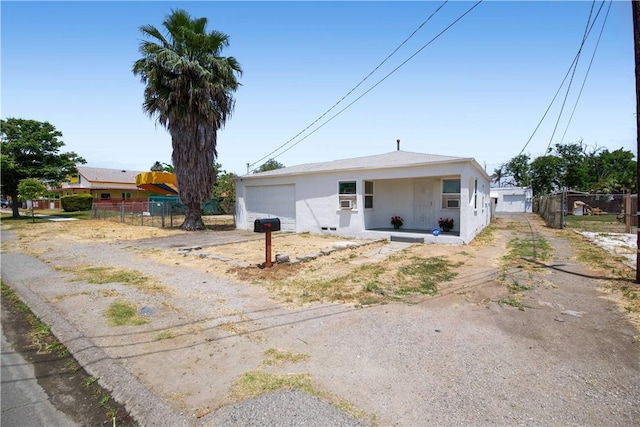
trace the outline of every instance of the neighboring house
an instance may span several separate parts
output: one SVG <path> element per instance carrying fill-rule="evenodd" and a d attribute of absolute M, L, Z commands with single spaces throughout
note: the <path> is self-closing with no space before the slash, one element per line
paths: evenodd
<path fill-rule="evenodd" d="M 117 169 L 111 169 L 77 166 L 78 173 L 77 177 L 71 178 L 69 182 L 63 184 L 57 191 L 60 195 L 83 194 L 92 194 L 95 203 L 110 203 L 123 201 L 132 202 L 146 202 L 150 193 L 147 191 L 139 189 L 136 185 L 136 176 L 142 172 L 138 171 L 133 171 Z"/>
<path fill-rule="evenodd" d="M 236 178 L 236 224 L 239 229 L 252 229 L 257 218 L 279 217 L 283 231 L 306 232 L 364 238 L 388 238 L 415 235 L 427 242 L 468 243 L 490 222 L 490 178 L 474 159 L 407 152 L 399 150 L 385 154 L 320 163 L 304 164 Z M 454 231 L 436 237 L 431 234 L 441 217 L 454 218 Z M 402 228 L 394 231 L 390 222 L 392 216 L 400 216 L 405 220 Z"/>
<path fill-rule="evenodd" d="M 531 213 L 533 210 L 533 192 L 532 188 L 526 187 L 499 187 L 490 189 L 491 198 L 495 206 L 495 212 L 526 212 Z"/>

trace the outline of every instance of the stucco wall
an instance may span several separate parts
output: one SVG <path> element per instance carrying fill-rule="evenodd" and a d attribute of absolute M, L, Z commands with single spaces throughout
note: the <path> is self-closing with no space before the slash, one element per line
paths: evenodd
<path fill-rule="evenodd" d="M 399 215 L 405 219 L 405 227 L 411 227 L 418 223 L 424 230 L 437 226 L 437 219 L 442 216 L 453 217 L 455 221 L 454 231 L 458 231 L 465 242 L 469 241 L 489 223 L 489 180 L 468 162 L 456 164 L 437 165 L 373 170 L 355 170 L 290 176 L 248 177 L 236 179 L 236 221 L 238 228 L 252 229 L 254 224 L 247 222 L 246 201 L 246 186 L 295 184 L 296 232 L 327 233 L 349 236 L 358 236 L 365 230 L 391 227 L 390 216 Z M 461 179 L 460 209 L 442 209 L 442 177 Z M 339 181 L 356 181 L 357 190 L 354 209 L 339 209 L 338 185 Z M 414 210 L 414 192 L 425 190 L 429 196 L 430 208 L 428 218 L 416 222 Z M 364 181 L 374 182 L 373 209 L 364 209 Z M 467 187 L 478 178 L 478 207 L 473 209 L 473 191 Z"/>

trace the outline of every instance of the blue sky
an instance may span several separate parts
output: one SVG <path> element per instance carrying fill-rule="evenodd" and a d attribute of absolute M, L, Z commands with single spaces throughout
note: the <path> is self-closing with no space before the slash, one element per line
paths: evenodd
<path fill-rule="evenodd" d="M 586 1 L 555 2 L 485 1 L 420 52 L 415 53 L 475 3 L 451 0 L 357 90 L 309 130 L 315 129 L 415 54 L 410 60 L 346 110 L 304 140 L 294 139 L 285 149 L 269 155 L 317 119 L 367 75 L 440 6 L 443 2 L 126 2 L 1 2 L 1 116 L 48 121 L 63 133 L 64 151 L 74 151 L 85 158 L 88 166 L 147 171 L 155 161 L 171 162 L 171 141 L 168 132 L 142 111 L 144 85 L 131 72 L 133 62 L 139 57 L 140 26 L 150 24 L 159 28 L 171 9 L 182 8 L 195 17 L 208 17 L 208 28 L 230 34 L 230 45 L 223 54 L 236 57 L 244 70 L 233 116 L 218 135 L 219 161 L 227 171 L 246 174 L 246 164 L 272 157 L 289 167 L 297 164 L 379 154 L 395 150 L 399 138 L 402 150 L 474 158 L 490 172 L 521 152 L 557 91 L 579 49 L 592 4 Z M 534 158 L 544 153 L 549 144 L 583 141 L 586 145 L 636 152 L 635 88 L 631 7 L 629 1 L 613 1 L 592 67 L 568 129 L 568 121 L 586 72 L 609 4 L 604 6 L 583 49 L 562 116 L 560 111 L 567 83 L 524 151 Z M 559 116 L 557 131 L 551 136 Z"/>

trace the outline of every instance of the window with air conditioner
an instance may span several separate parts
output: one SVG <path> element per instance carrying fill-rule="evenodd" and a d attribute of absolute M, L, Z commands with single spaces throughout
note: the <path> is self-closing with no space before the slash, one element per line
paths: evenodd
<path fill-rule="evenodd" d="M 442 179 L 442 207 L 446 209 L 460 209 L 460 179 Z"/>
<path fill-rule="evenodd" d="M 340 200 L 340 208 L 343 209 L 352 209 L 352 200 L 347 199 L 345 200 Z"/>

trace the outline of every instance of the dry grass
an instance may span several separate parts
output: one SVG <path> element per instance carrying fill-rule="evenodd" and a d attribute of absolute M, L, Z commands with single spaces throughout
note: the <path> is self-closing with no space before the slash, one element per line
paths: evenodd
<path fill-rule="evenodd" d="M 440 245 L 415 245 L 378 263 L 369 264 L 365 255 L 385 244 L 380 242 L 357 248 L 338 251 L 298 265 L 276 264 L 270 269 L 236 267 L 223 261 L 178 254 L 175 250 L 159 249 L 140 251 L 141 256 L 172 265 L 198 268 L 213 274 L 224 274 L 264 287 L 280 302 L 298 306 L 313 302 L 338 302 L 360 305 L 383 303 L 405 299 L 407 294 L 439 295 L 449 292 L 450 284 L 457 267 L 463 265 L 466 273 L 493 267 L 503 270 L 521 258 L 532 255 L 527 236 L 537 236 L 539 228 L 544 227 L 541 221 L 534 219 L 528 223 L 515 223 L 505 219 L 498 219 L 480 233 L 470 245 L 463 247 Z M 71 245 L 75 242 L 98 242 L 107 243 L 185 234 L 182 230 L 135 226 L 119 223 L 94 220 L 64 222 L 32 223 L 26 221 L 3 221 L 2 226 L 14 229 L 18 232 L 18 240 L 2 243 L 2 252 L 18 251 L 37 255 L 54 250 L 53 244 Z M 585 244 L 585 239 L 572 232 L 557 231 L 564 237 L 573 241 L 580 260 L 605 276 L 615 278 L 603 286 L 603 292 L 621 294 L 620 303 L 625 311 L 634 315 L 640 313 L 640 298 L 633 284 L 633 272 L 605 251 L 591 244 Z M 273 255 L 280 252 L 292 257 L 318 252 L 345 238 L 305 234 L 275 233 L 272 241 Z M 263 263 L 265 256 L 264 239 L 218 246 L 208 249 L 207 253 L 256 264 Z M 158 285 L 130 271 L 115 271 L 108 282 L 118 282 L 131 285 L 150 292 L 161 291 Z M 496 236 L 499 231 L 507 231 L 520 238 L 512 240 L 506 259 L 481 257 L 487 249 L 496 246 Z M 77 266 L 68 271 L 78 275 L 78 280 L 86 280 L 106 273 L 105 266 Z M 536 259 L 546 259 L 552 251 L 543 239 L 537 238 L 535 249 Z M 208 217 L 212 227 L 228 228 L 233 225 L 231 217 Z M 423 280 L 434 272 L 429 267 L 443 270 L 443 274 L 433 284 Z M 511 283 L 502 283 L 506 291 Z"/>

